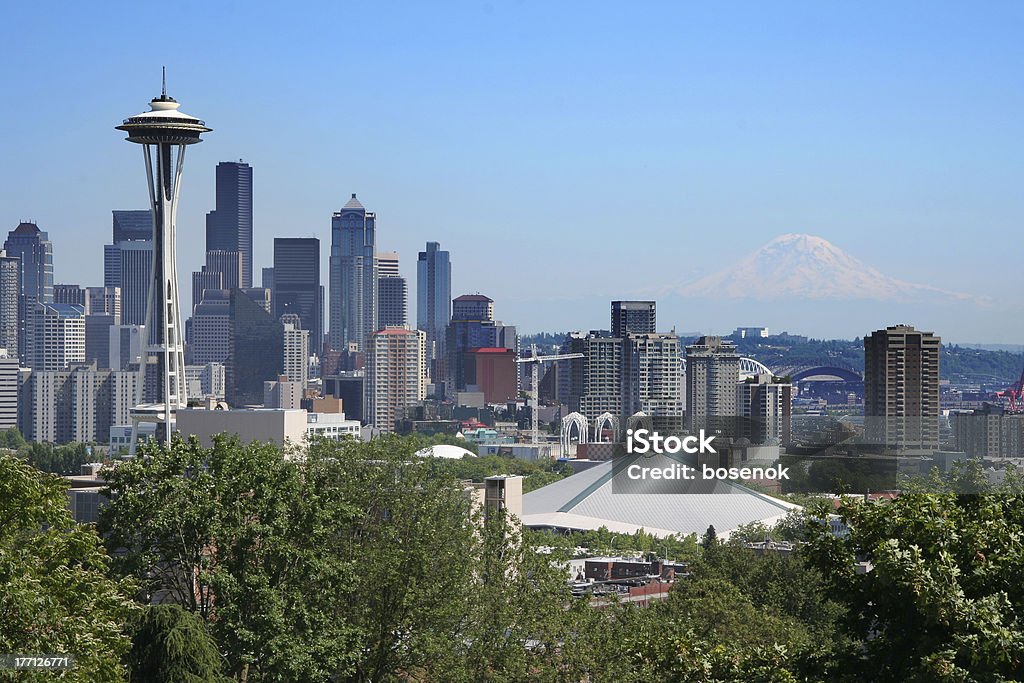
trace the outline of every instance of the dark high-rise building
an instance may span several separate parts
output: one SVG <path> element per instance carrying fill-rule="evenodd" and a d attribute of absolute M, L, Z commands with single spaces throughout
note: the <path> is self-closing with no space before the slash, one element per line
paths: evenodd
<path fill-rule="evenodd" d="M 612 337 L 619 338 L 625 338 L 627 334 L 651 334 L 656 333 L 656 305 L 654 301 L 611 301 L 611 329 Z"/>
<path fill-rule="evenodd" d="M 200 271 L 192 272 L 192 311 L 194 316 L 196 308 L 200 305 L 204 298 L 205 292 L 213 290 L 219 291 L 225 289 L 223 285 L 223 273 L 211 270 L 207 270 L 205 267 Z"/>
<path fill-rule="evenodd" d="M 86 307 L 86 290 L 80 286 L 75 284 L 54 284 L 54 303 L 63 304 L 74 304 Z"/>
<path fill-rule="evenodd" d="M 53 248 L 46 232 L 41 231 L 35 223 L 23 222 L 9 233 L 3 248 L 7 255 L 19 258 L 21 291 L 19 302 L 19 335 L 18 348 L 24 361 L 28 347 L 26 336 L 31 317 L 36 309 L 36 303 L 48 304 L 53 302 Z"/>
<path fill-rule="evenodd" d="M 332 214 L 332 238 L 329 273 L 330 283 L 330 345 L 333 350 L 346 350 L 353 342 L 360 351 L 365 349 L 369 335 L 377 329 L 377 306 L 375 298 L 377 282 L 375 251 L 375 214 L 366 210 L 353 193 L 351 198 L 340 211 Z M 280 277 L 275 265 L 275 281 Z"/>
<path fill-rule="evenodd" d="M 297 314 L 304 329 L 309 331 L 310 353 L 320 354 L 323 337 L 323 297 L 320 279 L 320 243 L 318 238 L 274 238 L 274 271 L 272 297 L 273 319 L 278 320 L 284 314 Z"/>
<path fill-rule="evenodd" d="M 0 252 L 0 347 L 7 350 L 9 358 L 17 359 L 19 352 L 19 304 L 21 291 L 20 280 L 20 259 L 16 256 L 9 256 L 4 252 Z"/>
<path fill-rule="evenodd" d="M 491 298 L 478 294 L 459 296 L 452 301 L 452 318 L 446 330 L 444 374 L 447 393 L 452 394 L 467 389 L 466 366 L 466 354 L 472 350 L 484 348 L 507 348 L 518 352 L 518 340 L 514 326 L 505 325 L 493 319 L 494 306 Z"/>
<path fill-rule="evenodd" d="M 153 219 L 151 210 L 114 210 L 113 215 L 113 227 L 112 244 L 104 245 L 104 286 L 121 288 L 121 315 L 123 324 L 141 325 L 145 322 L 153 248 Z"/>
<path fill-rule="evenodd" d="M 246 162 L 220 162 L 216 168 L 216 208 L 207 214 L 206 229 L 206 251 L 238 252 L 241 271 L 241 285 L 230 284 L 231 278 L 226 278 L 225 287 L 252 288 L 252 244 L 253 236 L 252 193 L 252 168 Z"/>
<path fill-rule="evenodd" d="M 889 450 L 902 451 L 910 449 L 939 449 L 939 365 L 941 338 L 930 332 L 919 331 L 908 325 L 896 325 L 872 333 L 864 338 L 865 360 L 865 437 L 868 442 Z"/>
<path fill-rule="evenodd" d="M 153 220 L 151 210 L 113 210 L 113 243 L 133 241 L 151 241 L 153 236 Z"/>
<path fill-rule="evenodd" d="M 8 234 L 4 247 L 8 256 L 18 256 L 21 261 L 21 276 L 22 295 L 35 302 L 44 303 L 53 303 L 53 250 L 47 234 L 39 229 L 35 223 L 23 222 Z"/>
<path fill-rule="evenodd" d="M 214 250 L 206 252 L 205 263 L 201 270 L 192 273 L 192 303 L 193 309 L 202 301 L 203 291 L 207 289 L 227 289 L 242 288 L 242 282 L 243 278 L 241 256 L 240 252 L 233 251 Z"/>
<path fill-rule="evenodd" d="M 271 315 L 242 291 L 237 289 L 231 291 L 229 309 L 231 349 L 226 368 L 226 399 L 231 406 L 262 405 L 264 393 L 264 381 L 277 379 L 284 371 L 284 329 L 278 318 Z"/>
<path fill-rule="evenodd" d="M 493 300 L 486 296 L 478 294 L 467 294 L 455 298 L 452 302 L 452 313 L 451 320 L 456 321 L 488 321 L 493 320 L 494 310 Z"/>
<path fill-rule="evenodd" d="M 407 300 L 408 296 L 406 279 L 402 277 L 390 276 L 378 278 L 378 326 L 382 329 L 386 327 L 402 327 L 408 324 L 407 308 Z"/>
<path fill-rule="evenodd" d="M 263 267 L 262 272 L 261 287 L 263 288 L 273 290 L 273 267 Z"/>
<path fill-rule="evenodd" d="M 89 287 L 85 290 L 85 345 L 86 363 L 96 362 L 98 368 L 105 368 L 109 366 L 110 336 L 110 327 L 121 324 L 121 312 L 120 289 L 116 287 Z"/>
<path fill-rule="evenodd" d="M 426 251 L 419 252 L 417 264 L 417 303 L 416 320 L 417 328 L 423 330 L 427 336 L 427 357 L 429 370 L 434 373 L 433 363 L 436 359 L 444 357 L 444 349 L 445 329 L 451 319 L 451 270 L 450 255 L 448 251 L 442 251 L 438 242 L 426 242 Z"/>

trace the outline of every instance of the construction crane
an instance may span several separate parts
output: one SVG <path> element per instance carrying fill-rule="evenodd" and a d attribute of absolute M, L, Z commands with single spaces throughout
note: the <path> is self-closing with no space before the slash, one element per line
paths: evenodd
<path fill-rule="evenodd" d="M 539 402 L 539 366 L 545 362 L 554 362 L 585 357 L 582 353 L 558 354 L 538 357 L 535 343 L 531 347 L 531 357 L 516 359 L 516 363 L 531 363 L 531 383 L 532 387 L 531 410 L 532 444 L 537 444 L 539 440 L 539 426 L 538 422 Z"/>
<path fill-rule="evenodd" d="M 1008 402 L 1007 412 L 1016 413 L 1024 412 L 1024 370 L 1015 385 L 1005 390 L 994 393 L 996 398 L 1006 398 Z"/>

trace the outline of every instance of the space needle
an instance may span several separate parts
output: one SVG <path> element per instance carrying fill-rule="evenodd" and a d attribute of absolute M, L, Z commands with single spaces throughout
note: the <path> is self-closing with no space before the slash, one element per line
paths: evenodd
<path fill-rule="evenodd" d="M 140 423 L 156 423 L 158 439 L 169 445 L 174 428 L 176 411 L 187 406 L 186 382 L 176 263 L 176 214 L 186 146 L 200 142 L 200 134 L 211 131 L 202 120 L 179 111 L 180 104 L 166 94 L 166 78 L 164 74 L 161 96 L 150 101 L 150 110 L 125 119 L 116 129 L 127 132 L 127 141 L 143 145 L 153 222 L 153 256 L 147 303 L 146 324 L 147 342 L 139 371 L 135 405 L 131 412 L 132 432 L 130 452 L 134 455 Z"/>

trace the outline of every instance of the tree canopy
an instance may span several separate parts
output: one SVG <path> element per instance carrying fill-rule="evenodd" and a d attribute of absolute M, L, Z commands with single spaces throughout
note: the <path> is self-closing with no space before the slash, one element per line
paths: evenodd
<path fill-rule="evenodd" d="M 144 445 L 139 456 L 106 470 L 110 500 L 101 517 L 102 539 L 91 526 L 75 526 L 68 511 L 64 483 L 10 454 L 0 457 L 0 652 L 74 655 L 78 664 L 60 680 L 188 682 L 485 681 L 1008 681 L 1022 679 L 1024 591 L 1018 579 L 1024 569 L 1024 487 L 1013 474 L 999 487 L 990 486 L 977 468 L 964 468 L 949 479 L 905 483 L 903 496 L 877 504 L 849 498 L 838 511 L 850 533 L 836 538 L 823 523 L 832 507 L 793 513 L 773 528 L 758 525 L 670 539 L 600 530 L 567 534 L 522 530 L 500 510 L 484 516 L 463 482 L 515 464 L 474 459 L 459 465 L 414 456 L 423 439 L 387 436 L 368 443 L 314 441 L 300 460 L 271 445 L 218 438 L 210 449 L 191 441 Z M 583 554 L 667 555 L 685 563 L 666 600 L 639 607 L 604 596 L 598 601 L 572 595 L 568 561 Z M 768 537 L 795 542 L 780 549 L 749 545 Z M 534 463 L 525 472 L 558 474 Z M 17 680 L 48 680 L 34 671 Z"/>

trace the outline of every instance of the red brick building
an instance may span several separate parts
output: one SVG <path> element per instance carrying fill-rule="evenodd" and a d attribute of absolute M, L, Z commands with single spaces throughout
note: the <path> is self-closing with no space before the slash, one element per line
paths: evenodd
<path fill-rule="evenodd" d="M 465 353 L 464 377 L 467 387 L 474 386 L 484 394 L 485 403 L 502 403 L 518 398 L 518 385 L 514 350 L 506 348 L 477 348 Z"/>

